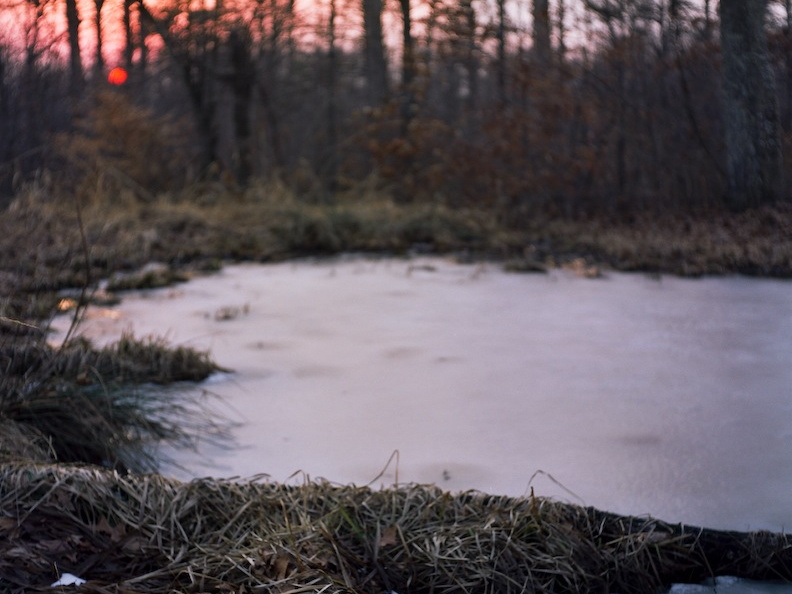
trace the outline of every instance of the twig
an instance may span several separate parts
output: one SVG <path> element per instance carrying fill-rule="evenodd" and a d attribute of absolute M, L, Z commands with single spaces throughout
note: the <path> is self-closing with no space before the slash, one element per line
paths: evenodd
<path fill-rule="evenodd" d="M 79 197 L 75 192 L 75 209 L 81 241 L 81 247 L 85 263 L 85 279 L 79 295 L 78 302 L 72 321 L 61 346 L 62 347 L 68 344 L 74 333 L 81 322 L 87 310 L 89 303 L 87 296 L 88 290 L 92 282 L 91 268 L 90 251 L 82 217 L 82 210 Z"/>

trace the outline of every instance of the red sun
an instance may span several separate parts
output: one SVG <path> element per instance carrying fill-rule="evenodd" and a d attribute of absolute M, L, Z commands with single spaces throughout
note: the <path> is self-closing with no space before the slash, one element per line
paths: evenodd
<path fill-rule="evenodd" d="M 119 67 L 114 67 L 108 74 L 108 83 L 115 85 L 121 85 L 125 83 L 128 77 L 127 71 L 123 68 Z"/>

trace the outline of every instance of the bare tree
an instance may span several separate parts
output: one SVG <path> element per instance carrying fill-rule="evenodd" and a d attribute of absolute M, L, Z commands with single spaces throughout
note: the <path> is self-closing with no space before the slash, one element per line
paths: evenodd
<path fill-rule="evenodd" d="M 122 22 L 124 33 L 124 42 L 123 55 L 125 68 L 131 72 L 134 53 L 134 35 L 132 27 L 132 6 L 136 0 L 123 0 L 123 9 Z"/>
<path fill-rule="evenodd" d="M 71 93 L 76 93 L 81 85 L 83 77 L 82 65 L 79 40 L 79 32 L 80 18 L 77 4 L 77 0 L 66 0 L 65 4 L 67 24 L 67 31 L 69 47 L 70 79 Z"/>
<path fill-rule="evenodd" d="M 783 125 L 784 132 L 788 132 L 792 131 L 792 0 L 784 0 L 785 16 L 785 24 L 784 35 L 786 51 L 785 54 L 786 76 L 785 87 L 786 85 L 786 94 L 785 99 L 786 107 Z"/>
<path fill-rule="evenodd" d="M 720 0 L 720 29 L 723 70 L 723 115 L 727 156 L 727 202 L 731 207 L 739 209 L 750 207 L 774 200 L 778 197 L 782 173 L 778 107 L 772 70 L 769 61 L 764 20 L 768 0 Z"/>
<path fill-rule="evenodd" d="M 382 22 L 383 0 L 362 0 L 364 44 L 364 64 L 367 89 L 367 100 L 372 105 L 380 105 L 384 100 L 388 92 L 387 75 L 387 67 L 384 48 Z"/>
<path fill-rule="evenodd" d="M 222 168 L 227 165 L 219 149 L 219 132 L 217 127 L 219 54 L 222 17 L 225 13 L 221 3 L 216 4 L 214 10 L 193 10 L 176 4 L 162 9 L 163 16 L 155 16 L 142 0 L 137 0 L 142 25 L 147 24 L 160 36 L 187 93 L 195 116 L 196 129 L 200 135 L 203 148 L 204 167 L 214 166 Z M 186 17 L 181 21 L 175 17 Z"/>
<path fill-rule="evenodd" d="M 399 0 L 402 19 L 402 71 L 401 82 L 403 95 L 402 108 L 403 132 L 406 134 L 409 123 L 415 115 L 416 95 L 413 83 L 416 74 L 415 47 L 412 29 L 412 16 L 410 0 Z"/>
<path fill-rule="evenodd" d="M 704 0 L 704 29 L 703 34 L 705 39 L 709 40 L 711 36 L 712 30 L 711 7 L 711 0 Z"/>
<path fill-rule="evenodd" d="M 94 22 L 94 26 L 96 38 L 95 57 L 94 69 L 97 74 L 97 78 L 101 77 L 104 70 L 103 43 L 103 32 L 101 16 L 105 0 L 94 0 L 95 7 Z"/>
<path fill-rule="evenodd" d="M 558 0 L 557 5 L 557 18 L 558 40 L 558 56 L 560 61 L 563 62 L 567 51 L 566 44 L 566 26 L 565 22 L 566 14 L 566 9 L 565 0 Z"/>
<path fill-rule="evenodd" d="M 496 75 L 498 96 L 498 100 L 501 105 L 506 104 L 506 31 L 507 29 L 505 0 L 497 0 L 497 28 L 496 32 L 497 44 L 497 70 Z"/>
<path fill-rule="evenodd" d="M 256 69 L 256 94 L 258 101 L 255 108 L 260 111 L 262 117 L 259 121 L 262 128 L 261 136 L 266 144 L 259 147 L 268 151 L 273 167 L 282 171 L 286 168 L 284 131 L 290 127 L 279 106 L 288 102 L 285 97 L 289 81 L 290 65 L 294 63 L 295 50 L 294 35 L 296 17 L 295 13 L 294 0 L 287 0 L 283 2 L 276 0 L 257 0 L 251 28 L 254 38 L 259 40 L 255 57 Z M 263 164 L 264 159 L 259 158 L 259 164 Z"/>
<path fill-rule="evenodd" d="M 478 90 L 479 82 L 478 78 L 479 63 L 477 57 L 477 25 L 475 9 L 471 0 L 460 0 L 460 8 L 462 20 L 462 25 L 461 29 L 464 36 L 462 40 L 463 46 L 463 59 L 467 77 L 467 98 L 466 102 L 469 110 L 474 110 L 478 100 Z"/>
<path fill-rule="evenodd" d="M 329 190 L 332 196 L 336 189 L 338 169 L 337 93 L 338 65 L 337 52 L 336 25 L 337 13 L 336 0 L 330 0 L 327 34 L 328 49 L 326 74 L 327 78 L 327 102 L 326 123 L 328 154 L 326 165 L 326 177 Z"/>
<path fill-rule="evenodd" d="M 549 0 L 533 0 L 532 8 L 533 24 L 533 53 L 537 61 L 541 64 L 547 64 L 551 55 L 551 38 L 549 8 Z"/>
<path fill-rule="evenodd" d="M 233 162 L 237 182 L 243 185 L 247 183 L 252 171 L 251 155 L 252 151 L 250 115 L 252 93 L 255 86 L 255 70 L 251 55 L 251 42 L 248 30 L 240 26 L 230 32 L 227 42 L 229 54 L 230 72 L 226 81 L 230 86 L 233 96 L 233 109 L 234 131 L 236 148 Z"/>
<path fill-rule="evenodd" d="M 402 86 L 406 89 L 410 87 L 415 73 L 414 39 L 412 33 L 412 17 L 410 0 L 399 0 L 399 4 L 402 17 L 402 81 Z"/>

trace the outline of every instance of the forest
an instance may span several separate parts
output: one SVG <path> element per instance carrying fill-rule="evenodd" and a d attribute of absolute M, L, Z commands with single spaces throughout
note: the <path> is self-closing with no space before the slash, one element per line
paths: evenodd
<path fill-rule="evenodd" d="M 5 9 L 0 47 L 0 194 L 6 204 L 25 184 L 49 182 L 65 193 L 86 192 L 86 187 L 131 193 L 141 200 L 210 181 L 234 193 L 261 182 L 280 184 L 318 203 L 331 203 L 355 188 L 376 188 L 397 203 L 485 208 L 516 224 L 538 212 L 566 218 L 594 213 L 623 217 L 635 212 L 703 212 L 754 207 L 790 199 L 783 177 L 792 155 L 792 13 L 791 2 L 683 0 L 360 0 L 318 0 L 309 4 L 286 0 L 15 0 Z M 110 85 L 106 73 L 117 65 L 129 72 L 123 84 Z"/>

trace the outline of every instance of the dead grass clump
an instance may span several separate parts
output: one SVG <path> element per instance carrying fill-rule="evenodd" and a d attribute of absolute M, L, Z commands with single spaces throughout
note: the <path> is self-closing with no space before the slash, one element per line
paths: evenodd
<path fill-rule="evenodd" d="M 125 333 L 120 339 L 96 350 L 89 341 L 82 339 L 71 341 L 57 350 L 42 341 L 10 341 L 0 344 L 0 362 L 7 378 L 18 377 L 27 381 L 35 379 L 41 382 L 53 380 L 75 381 L 83 385 L 95 383 L 147 383 L 167 384 L 179 381 L 201 381 L 213 373 L 222 369 L 211 361 L 208 353 L 181 346 L 173 347 L 161 338 L 151 337 L 140 339 Z"/>
<path fill-rule="evenodd" d="M 316 205 L 293 201 L 286 203 L 268 205 L 271 234 L 279 242 L 281 251 L 288 254 L 322 253 L 333 254 L 346 251 L 406 252 L 418 245 L 428 246 L 440 252 L 454 250 L 484 250 L 490 248 L 492 233 L 491 218 L 483 213 L 460 210 L 455 211 L 439 205 L 396 205 L 389 201 L 365 202 L 346 202 L 330 205 Z"/>
<path fill-rule="evenodd" d="M 787 536 L 722 532 L 668 524 L 649 518 L 624 517 L 538 497 L 510 498 L 473 493 L 449 494 L 431 486 L 411 485 L 381 490 L 314 482 L 292 487 L 258 480 L 235 482 L 205 479 L 182 483 L 155 475 L 123 475 L 91 467 L 7 464 L 0 466 L 0 578 L 12 593 L 53 583 L 59 572 L 69 572 L 89 580 L 78 592 L 208 592 L 235 591 L 354 593 L 384 592 L 535 593 L 623 592 L 627 594 L 653 592 L 672 581 L 699 580 L 718 572 L 754 578 L 790 577 L 790 544 Z"/>
<path fill-rule="evenodd" d="M 136 339 L 133 335 L 125 334 L 117 341 L 97 351 L 94 367 L 102 377 L 113 377 L 132 382 L 150 382 L 164 384 L 180 381 L 202 381 L 212 373 L 225 370 L 210 360 L 209 353 L 182 346 L 172 346 L 160 337 L 151 337 L 144 339 Z"/>
<path fill-rule="evenodd" d="M 719 275 L 736 273 L 761 276 L 792 277 L 792 207 L 780 204 L 739 213 L 714 213 L 707 215 L 654 214 L 636 215 L 629 220 L 611 220 L 601 217 L 591 217 L 584 220 L 564 219 L 547 220 L 539 226 L 532 225 L 527 235 L 535 237 L 540 245 L 552 244 L 549 256 L 560 261 L 583 257 L 592 262 L 605 264 L 614 269 L 630 271 L 666 272 L 683 276 Z"/>
<path fill-rule="evenodd" d="M 7 419 L 0 421 L 0 460 L 22 460 L 34 462 L 55 462 L 55 456 L 47 439 L 33 428 Z"/>
<path fill-rule="evenodd" d="M 4 457 L 15 457 L 32 450 L 34 460 L 41 457 L 27 446 L 41 438 L 59 462 L 86 462 L 126 470 L 154 470 L 160 465 L 155 450 L 163 441 L 181 447 L 195 448 L 200 440 L 224 440 L 227 436 L 228 424 L 210 408 L 210 395 L 151 385 L 203 379 L 219 368 L 208 359 L 208 355 L 185 348 L 171 348 L 161 340 L 138 340 L 126 335 L 118 342 L 97 350 L 85 341 L 77 340 L 57 350 L 42 342 L 11 341 L 0 344 L 0 421 L 13 423 L 12 428 L 21 430 L 7 436 L 20 438 L 19 444 L 3 448 Z"/>

